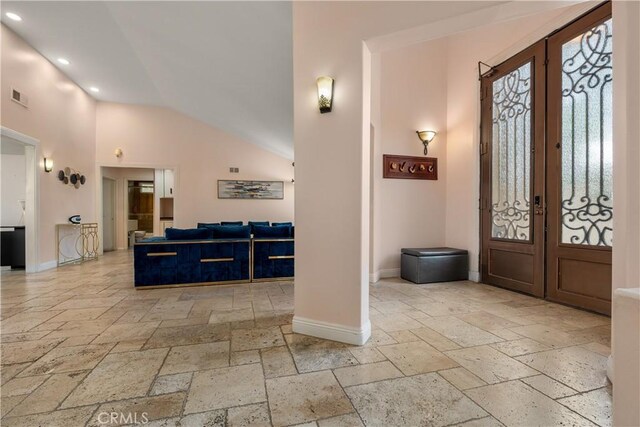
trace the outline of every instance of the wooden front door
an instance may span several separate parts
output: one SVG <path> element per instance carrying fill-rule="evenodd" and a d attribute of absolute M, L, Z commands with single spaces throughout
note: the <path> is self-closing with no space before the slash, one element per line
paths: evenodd
<path fill-rule="evenodd" d="M 549 299 L 609 314 L 611 306 L 612 220 L 613 213 L 612 150 L 612 36 L 611 3 L 606 3 L 548 38 L 548 87 L 547 162 L 548 226 L 547 295 Z"/>
<path fill-rule="evenodd" d="M 606 3 L 493 69 L 481 79 L 481 269 L 483 282 L 607 314 L 611 311 L 611 251 L 613 243 L 612 82 L 612 36 L 611 3 Z"/>
<path fill-rule="evenodd" d="M 482 111 L 481 152 L 481 273 L 484 282 L 531 294 L 540 297 L 544 297 L 544 212 L 545 72 L 545 45 L 543 41 L 534 45 L 493 69 L 492 75 L 483 78 L 481 82 Z"/>

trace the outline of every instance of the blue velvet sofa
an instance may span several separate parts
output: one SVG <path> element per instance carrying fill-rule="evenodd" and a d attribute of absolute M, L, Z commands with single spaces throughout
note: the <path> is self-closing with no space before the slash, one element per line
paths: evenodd
<path fill-rule="evenodd" d="M 252 268 L 252 281 L 264 281 L 291 278 L 294 276 L 294 248 L 293 227 L 289 224 L 281 224 L 283 225 L 265 226 L 254 226 L 252 245 L 252 253 L 253 257 Z"/>
<path fill-rule="evenodd" d="M 242 282 L 280 280 L 292 278 L 294 274 L 294 250 L 293 225 L 287 224 L 269 227 L 268 222 L 257 222 L 246 226 L 234 224 L 222 225 L 215 223 L 198 223 L 199 228 L 183 230 L 168 228 L 165 237 L 155 237 L 137 242 L 134 248 L 134 280 L 136 288 L 161 287 L 173 285 L 224 284 Z"/>

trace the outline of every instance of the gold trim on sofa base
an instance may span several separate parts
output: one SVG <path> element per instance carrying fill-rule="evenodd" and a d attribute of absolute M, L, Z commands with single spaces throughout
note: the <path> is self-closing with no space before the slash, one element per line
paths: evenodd
<path fill-rule="evenodd" d="M 293 275 L 292 277 L 280 277 L 272 278 L 252 279 L 252 283 L 274 282 L 279 281 L 290 281 L 294 280 L 294 279 Z"/>
<path fill-rule="evenodd" d="M 191 283 L 175 284 L 153 285 L 147 285 L 149 286 L 141 285 L 134 285 L 135 289 L 141 290 L 146 289 L 160 289 L 165 288 L 188 287 L 204 286 L 213 285 L 223 286 L 225 285 L 248 284 L 252 282 L 249 280 L 236 280 L 232 281 L 205 282 Z"/>

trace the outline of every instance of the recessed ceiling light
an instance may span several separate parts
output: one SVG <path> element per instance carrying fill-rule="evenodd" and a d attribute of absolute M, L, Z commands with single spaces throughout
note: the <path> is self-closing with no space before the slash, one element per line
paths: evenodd
<path fill-rule="evenodd" d="M 17 21 L 22 21 L 22 18 L 18 15 L 14 13 L 10 12 L 8 12 L 7 11 L 6 16 L 12 20 Z"/>
<path fill-rule="evenodd" d="M 69 60 L 68 60 L 64 58 L 58 58 L 57 62 L 58 61 L 61 64 L 65 65 L 69 65 L 70 64 Z"/>
<path fill-rule="evenodd" d="M 89 90 L 95 93 L 101 92 L 100 91 L 100 89 L 96 87 L 90 87 Z"/>

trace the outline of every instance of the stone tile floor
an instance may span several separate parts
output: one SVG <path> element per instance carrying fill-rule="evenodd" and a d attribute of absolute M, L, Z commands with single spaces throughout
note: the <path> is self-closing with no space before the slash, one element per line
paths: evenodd
<path fill-rule="evenodd" d="M 372 338 L 364 347 L 351 346 L 291 333 L 294 285 L 288 282 L 143 290 L 132 289 L 132 255 L 122 252 L 106 254 L 98 261 L 30 275 L 18 272 L 3 273 L 1 288 L 2 426 L 94 426 L 145 423 L 149 426 L 199 426 L 294 425 L 317 426 L 468 426 L 611 425 L 611 389 L 604 372 L 610 344 L 610 319 L 486 285 L 458 282 L 416 286 L 395 278 L 370 286 Z"/>

